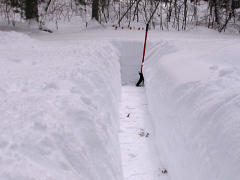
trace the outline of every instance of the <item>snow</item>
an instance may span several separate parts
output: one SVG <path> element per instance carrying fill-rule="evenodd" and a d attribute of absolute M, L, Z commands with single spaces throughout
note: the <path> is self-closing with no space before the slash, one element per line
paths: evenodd
<path fill-rule="evenodd" d="M 149 38 L 144 69 L 145 83 L 145 88 L 139 88 L 133 87 L 138 77 L 138 71 L 140 67 L 144 37 L 144 31 L 116 30 L 109 27 L 97 28 L 93 21 L 88 30 L 78 30 L 78 25 L 73 25 L 70 30 L 65 26 L 61 31 L 51 34 L 47 33 L 27 32 L 30 36 L 22 33 L 12 32 L 0 32 L 0 112 L 1 116 L 0 153 L 0 179 L 22 180 L 37 179 L 43 180 L 58 179 L 109 180 L 136 179 L 219 180 L 238 180 L 240 165 L 240 135 L 239 130 L 240 124 L 239 103 L 240 73 L 239 52 L 240 42 L 239 37 L 233 35 L 221 34 L 203 28 L 193 29 L 187 32 L 167 32 L 149 31 Z M 151 136 L 145 137 L 139 136 L 143 133 L 149 132 Z M 167 174 L 162 173 L 163 169 L 167 169 Z M 119 97 L 122 89 L 122 99 Z"/>
<path fill-rule="evenodd" d="M 185 36 L 183 39 L 179 38 L 173 41 L 166 38 L 155 43 L 149 53 L 148 61 L 145 65 L 145 73 L 147 97 L 149 101 L 149 107 L 157 136 L 157 144 L 160 158 L 168 170 L 171 179 L 188 180 L 192 179 L 197 180 L 208 179 L 227 180 L 225 179 L 237 180 L 240 176 L 239 172 L 240 164 L 240 146 L 239 139 L 240 135 L 239 131 L 240 123 L 239 105 L 240 99 L 239 89 L 240 85 L 239 72 L 239 51 L 240 43 L 239 38 L 235 39 L 223 37 L 213 36 L 209 33 L 210 38 L 193 38 L 190 34 Z"/>
<path fill-rule="evenodd" d="M 142 46 L 143 46 L 141 41 L 131 40 L 133 41 L 125 41 L 116 40 L 112 41 L 113 45 L 117 48 L 120 54 L 119 61 L 120 61 L 121 71 L 121 81 L 123 86 L 126 85 L 135 85 L 139 78 L 138 72 L 141 64 L 142 50 Z"/>
<path fill-rule="evenodd" d="M 158 158 L 157 159 L 158 155 L 154 139 L 157 138 L 153 132 L 153 128 L 151 122 L 151 116 L 148 111 L 148 104 L 145 93 L 145 88 L 141 87 L 136 87 L 135 85 L 139 78 L 138 71 L 140 67 L 141 63 L 142 45 L 143 47 L 142 41 L 113 41 L 113 43 L 118 49 L 120 53 L 121 74 L 122 86 L 121 102 L 120 107 L 120 130 L 119 137 L 121 152 L 124 180 L 155 180 L 159 179 L 164 180 L 168 179 L 168 175 L 161 172 L 165 169 Z"/>
<path fill-rule="evenodd" d="M 119 121 L 118 103 L 120 99 L 120 68 L 118 60 L 119 56 L 117 51 L 109 42 L 84 41 L 74 40 L 66 42 L 61 40 L 44 42 L 35 40 L 24 34 L 15 32 L 0 32 L 0 100 L 1 128 L 0 141 L 0 179 L 9 180 L 49 180 L 57 179 L 61 180 L 71 179 L 118 180 L 122 179 L 122 174 L 118 139 Z"/>
<path fill-rule="evenodd" d="M 154 141 L 155 136 L 152 130 L 151 121 L 151 117 L 148 111 L 147 105 L 148 106 L 144 88 L 127 85 L 122 87 L 122 99 L 120 109 L 120 132 L 119 136 L 122 158 L 123 171 L 125 180 L 159 180 L 159 179 L 163 180 L 168 179 L 167 174 L 163 174 L 162 171 L 164 168 L 158 158 L 158 153 Z"/>

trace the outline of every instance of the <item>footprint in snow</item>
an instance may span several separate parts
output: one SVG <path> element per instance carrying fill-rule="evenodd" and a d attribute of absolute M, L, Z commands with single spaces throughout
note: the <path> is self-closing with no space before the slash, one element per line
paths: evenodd
<path fill-rule="evenodd" d="M 141 128 L 139 131 L 138 135 L 142 137 L 149 137 L 150 135 L 150 133 L 149 132 L 145 132 L 145 130 Z"/>
<path fill-rule="evenodd" d="M 16 58 L 12 59 L 8 59 L 10 62 L 19 63 L 23 60 L 19 59 L 14 59 Z"/>
<path fill-rule="evenodd" d="M 214 71 L 217 70 L 218 70 L 218 66 L 216 65 L 212 65 L 214 66 L 210 66 L 209 69 Z"/>
<path fill-rule="evenodd" d="M 127 155 L 130 157 L 133 158 L 137 157 L 136 156 L 136 155 L 131 153 Z"/>

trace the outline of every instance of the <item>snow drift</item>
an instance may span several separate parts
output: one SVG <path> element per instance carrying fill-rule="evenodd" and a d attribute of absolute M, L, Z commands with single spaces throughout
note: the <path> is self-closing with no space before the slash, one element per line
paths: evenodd
<path fill-rule="evenodd" d="M 187 37 L 186 39 L 171 41 L 161 41 L 154 43 L 153 47 L 149 53 L 148 60 L 145 66 L 146 89 L 149 102 L 149 106 L 153 119 L 153 123 L 155 128 L 156 140 L 159 152 L 159 156 L 165 165 L 171 179 L 184 180 L 224 180 L 229 179 L 234 180 L 238 180 L 240 176 L 240 130 L 240 95 L 239 91 L 240 87 L 240 73 L 239 52 L 240 44 L 239 40 L 207 39 L 191 40 Z"/>
<path fill-rule="evenodd" d="M 71 33 L 65 36 L 63 32 L 52 36 L 41 37 L 42 41 L 36 41 L 21 33 L 9 32 L 0 32 L 0 137 L 0 179 L 9 180 L 63 180 L 67 179 L 76 180 L 121 180 L 122 176 L 118 138 L 119 118 L 118 105 L 120 93 L 120 71 L 119 58 L 122 66 L 122 84 L 132 84 L 136 82 L 141 61 L 141 54 L 143 43 L 138 42 L 144 34 L 132 33 L 130 39 L 128 31 L 117 34 L 113 31 L 94 31 L 82 33 Z M 155 132 L 151 132 L 151 137 L 155 138 L 159 153 L 156 158 L 161 160 L 168 172 L 166 177 L 175 180 L 238 180 L 240 165 L 240 134 L 239 130 L 240 124 L 239 114 L 240 100 L 240 72 L 239 53 L 240 41 L 205 33 L 167 33 L 151 32 L 149 39 L 157 41 L 148 46 L 146 62 L 144 69 L 146 89 L 149 107 Z M 127 42 L 121 41 L 123 36 Z M 106 42 L 115 40 L 113 43 Z M 103 32 L 103 36 L 98 35 Z"/>
<path fill-rule="evenodd" d="M 122 175 L 118 140 L 119 118 L 118 105 L 120 93 L 120 68 L 117 51 L 112 45 L 106 42 L 82 41 L 74 40 L 70 41 L 42 42 L 34 40 L 23 34 L 14 32 L 0 32 L 0 121 L 0 179 L 9 180 L 51 180 L 55 179 L 62 180 L 70 179 L 75 180 L 122 180 Z"/>

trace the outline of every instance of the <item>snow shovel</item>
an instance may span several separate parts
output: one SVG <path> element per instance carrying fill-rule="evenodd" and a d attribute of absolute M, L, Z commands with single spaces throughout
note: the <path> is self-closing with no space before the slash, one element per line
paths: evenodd
<path fill-rule="evenodd" d="M 143 69 L 145 55 L 146 47 L 147 37 L 149 25 L 148 22 L 146 26 L 145 39 L 143 53 L 142 61 L 141 65 L 141 69 L 139 73 L 140 78 L 136 85 L 137 87 L 141 86 L 141 83 L 143 87 L 144 86 L 144 82 Z"/>

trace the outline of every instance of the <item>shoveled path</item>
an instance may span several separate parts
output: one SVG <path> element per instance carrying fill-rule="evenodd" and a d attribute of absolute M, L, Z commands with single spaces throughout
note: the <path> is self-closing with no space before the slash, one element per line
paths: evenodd
<path fill-rule="evenodd" d="M 124 180 L 163 180 L 168 179 L 168 175 L 162 173 L 163 168 L 158 161 L 158 157 L 153 140 L 154 137 L 151 126 L 150 127 L 151 118 L 149 114 L 147 106 L 148 106 L 147 101 L 145 95 L 145 89 L 141 87 L 127 86 L 122 86 L 122 97 L 120 109 L 120 133 L 119 135 L 121 150 L 123 171 L 124 175 Z"/>

